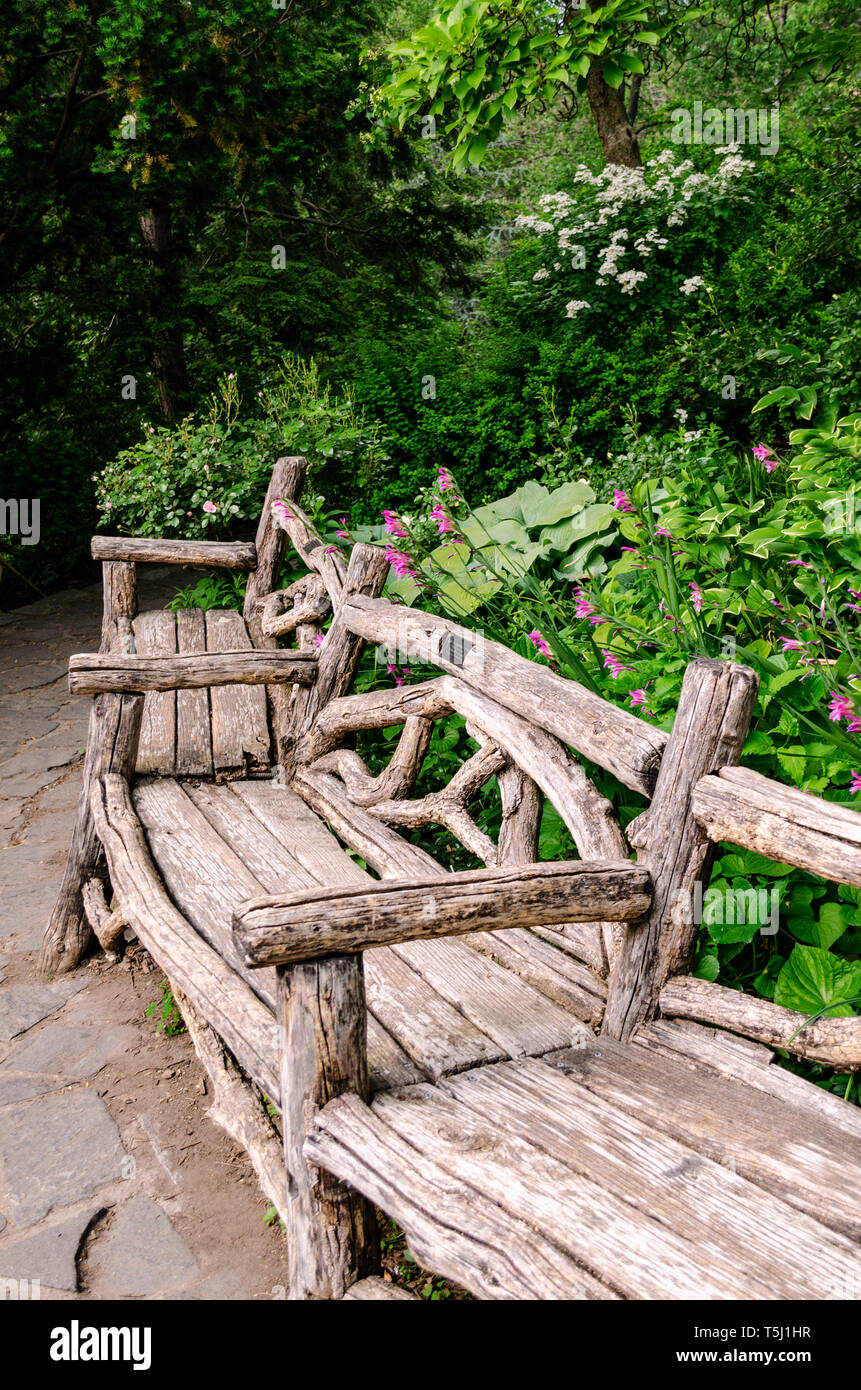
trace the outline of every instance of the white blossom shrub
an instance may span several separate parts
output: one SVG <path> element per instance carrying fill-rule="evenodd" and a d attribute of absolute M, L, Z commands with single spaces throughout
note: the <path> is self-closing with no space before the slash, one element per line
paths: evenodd
<path fill-rule="evenodd" d="M 750 202 L 749 179 L 757 177 L 755 161 L 742 157 L 737 146 L 726 146 L 714 151 L 719 161 L 711 171 L 698 170 L 690 157 L 682 158 L 679 149 L 666 149 L 637 169 L 609 165 L 596 174 L 581 164 L 573 176 L 571 191 L 562 190 L 539 197 L 536 211 L 520 214 L 515 223 L 517 230 L 535 239 L 538 264 L 530 278 L 534 294 L 565 317 L 578 318 L 614 311 L 644 295 L 670 308 L 674 297 L 681 313 L 685 301 L 709 292 L 707 265 L 712 251 L 719 252 L 721 231 L 740 203 Z"/>

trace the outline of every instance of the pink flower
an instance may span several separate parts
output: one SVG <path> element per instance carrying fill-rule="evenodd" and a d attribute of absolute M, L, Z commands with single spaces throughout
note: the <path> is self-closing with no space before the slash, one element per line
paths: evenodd
<path fill-rule="evenodd" d="M 626 666 L 609 651 L 601 648 L 604 659 L 603 666 L 610 671 L 612 679 L 617 680 L 624 672 L 629 672 L 633 669 Z"/>
<path fill-rule="evenodd" d="M 671 533 L 664 526 L 657 526 L 655 532 L 655 536 L 665 538 L 672 539 Z"/>
<path fill-rule="evenodd" d="M 207 500 L 203 505 L 203 511 L 207 513 L 211 514 L 215 513 L 217 509 L 215 504 L 211 500 Z"/>
<path fill-rule="evenodd" d="M 701 613 L 703 599 L 703 595 L 699 586 L 696 582 L 692 582 L 688 585 L 692 592 L 691 602 L 694 609 L 697 614 Z"/>
<path fill-rule="evenodd" d="M 350 539 L 347 518 L 343 515 L 339 520 L 340 529 L 336 531 L 336 537 L 343 539 Z"/>
<path fill-rule="evenodd" d="M 529 639 L 542 655 L 552 660 L 553 654 L 549 645 L 538 630 L 534 630 L 527 635 Z"/>
<path fill-rule="evenodd" d="M 454 530 L 454 526 L 452 521 L 440 503 L 436 503 L 430 514 L 431 518 L 437 522 L 438 533 L 441 535 Z"/>
<path fill-rule="evenodd" d="M 382 515 L 385 523 L 385 530 L 390 534 L 400 539 L 408 539 L 408 533 L 401 520 L 396 513 L 390 510 L 384 510 Z"/>
<path fill-rule="evenodd" d="M 769 446 L 759 444 L 753 447 L 752 451 L 755 458 L 763 463 L 773 453 Z"/>
<path fill-rule="evenodd" d="M 634 708 L 645 705 L 648 697 L 645 689 L 640 688 L 630 692 L 629 701 L 630 707 Z"/>
<path fill-rule="evenodd" d="M 385 553 L 386 558 L 398 578 L 409 577 L 417 577 L 416 572 L 412 566 L 412 562 L 409 556 L 393 547 L 388 546 Z"/>
<path fill-rule="evenodd" d="M 854 718 L 854 711 L 851 698 L 835 694 L 830 698 L 829 709 L 829 720 L 833 722 L 838 722 L 843 718 L 850 720 Z"/>
<path fill-rule="evenodd" d="M 318 647 L 322 645 L 325 639 L 325 633 L 319 632 L 316 636 L 315 641 L 315 645 Z"/>
<path fill-rule="evenodd" d="M 813 568 L 812 563 L 801 559 L 792 559 L 787 561 L 787 566 L 798 567 Z"/>
<path fill-rule="evenodd" d="M 272 503 L 272 510 L 276 517 L 282 524 L 288 520 L 293 519 L 293 515 L 287 508 L 282 499 L 279 499 Z"/>
<path fill-rule="evenodd" d="M 851 780 L 849 787 L 849 792 L 854 795 L 857 795 L 861 790 L 861 775 L 854 769 L 852 769 Z"/>
<path fill-rule="evenodd" d="M 617 510 L 629 513 L 636 511 L 630 499 L 624 491 L 614 489 L 613 496 L 613 507 Z"/>
<path fill-rule="evenodd" d="M 797 640 L 784 637 L 780 637 L 783 652 L 794 651 L 804 651 L 804 643 Z"/>
<path fill-rule="evenodd" d="M 450 474 L 445 468 L 441 467 L 438 470 L 438 484 L 440 491 L 444 491 L 453 488 L 454 484 Z"/>

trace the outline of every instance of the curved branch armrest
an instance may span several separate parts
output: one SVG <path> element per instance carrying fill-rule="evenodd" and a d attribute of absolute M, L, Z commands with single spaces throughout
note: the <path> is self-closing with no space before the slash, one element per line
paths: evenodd
<path fill-rule="evenodd" d="M 94 559 L 105 561 L 152 562 L 221 567 L 231 570 L 255 570 L 257 565 L 257 551 L 254 542 L 217 542 L 153 538 L 155 539 L 108 536 L 95 536 L 91 542 L 91 552 Z"/>
<path fill-rule="evenodd" d="M 247 965 L 254 967 L 292 964 L 358 952 L 394 943 L 515 927 L 544 926 L 573 921 L 638 920 L 651 905 L 651 881 L 647 870 L 627 862 L 556 861 L 522 866 L 453 873 L 441 878 L 391 880 L 364 887 L 276 895 L 246 900 L 233 913 L 233 929 Z"/>
<path fill-rule="evenodd" d="M 72 693 L 88 694 L 111 693 L 134 693 L 240 684 L 273 684 L 294 683 L 311 686 L 316 678 L 317 654 L 273 649 L 262 650 L 247 649 L 243 650 L 193 655 L 165 655 L 143 656 L 115 654 L 75 654 L 69 660 L 69 688 Z"/>

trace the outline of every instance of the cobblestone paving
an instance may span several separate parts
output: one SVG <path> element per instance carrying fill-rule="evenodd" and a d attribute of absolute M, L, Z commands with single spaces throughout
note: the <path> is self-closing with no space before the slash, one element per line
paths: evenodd
<path fill-rule="evenodd" d="M 49 983 L 35 975 L 38 948 L 60 881 L 75 815 L 88 716 L 88 701 L 68 695 L 65 666 L 71 652 L 98 650 L 102 588 L 74 589 L 0 616 L 0 1296 L 66 1299 L 259 1299 L 284 1297 L 284 1252 L 281 1231 L 264 1223 L 266 1207 L 244 1153 L 206 1119 L 206 1082 L 186 1035 L 164 1036 L 146 1010 L 161 999 L 160 972 L 139 945 L 130 946 L 122 962 L 112 966 L 97 952 L 75 972 Z M 181 572 L 141 567 L 141 608 L 158 607 L 189 577 Z"/>

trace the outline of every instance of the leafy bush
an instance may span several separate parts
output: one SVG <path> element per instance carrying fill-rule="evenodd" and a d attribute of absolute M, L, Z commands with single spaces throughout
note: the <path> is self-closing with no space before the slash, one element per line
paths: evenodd
<path fill-rule="evenodd" d="M 204 417 L 191 415 L 174 427 L 145 424 L 143 440 L 124 451 L 94 478 L 101 521 L 112 528 L 142 536 L 214 538 L 246 533 L 256 525 L 273 463 L 280 454 L 303 454 L 322 478 L 374 471 L 386 457 L 381 427 L 367 424 L 349 395 L 338 395 L 321 382 L 315 365 L 289 355 L 257 388 L 254 413 L 244 413 L 236 374 L 223 377 Z"/>

